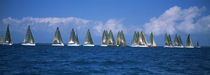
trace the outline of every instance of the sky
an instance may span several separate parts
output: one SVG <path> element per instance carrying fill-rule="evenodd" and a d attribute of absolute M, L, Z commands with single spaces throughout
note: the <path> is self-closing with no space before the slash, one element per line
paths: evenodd
<path fill-rule="evenodd" d="M 84 43 L 86 33 L 89 28 L 93 39 L 93 40 L 96 45 L 100 45 L 102 37 L 103 29 L 112 30 L 116 40 L 117 32 L 123 30 L 124 35 L 127 42 L 130 46 L 134 31 L 145 32 L 148 41 L 151 32 L 153 32 L 155 40 L 158 46 L 162 46 L 164 42 L 164 34 L 167 33 L 171 35 L 174 41 L 175 34 L 181 35 L 182 40 L 185 45 L 186 39 L 190 33 L 192 41 L 195 45 L 198 40 L 201 46 L 210 46 L 210 1 L 208 0 L 145 0 L 0 0 L 0 34 L 5 36 L 6 30 L 7 25 L 9 24 L 13 43 L 22 43 L 24 39 L 28 25 L 30 25 L 36 43 L 52 43 L 55 32 L 57 27 L 59 27 L 63 41 L 66 43 L 68 42 L 70 35 L 71 29 L 74 28 L 77 32 L 80 44 Z"/>

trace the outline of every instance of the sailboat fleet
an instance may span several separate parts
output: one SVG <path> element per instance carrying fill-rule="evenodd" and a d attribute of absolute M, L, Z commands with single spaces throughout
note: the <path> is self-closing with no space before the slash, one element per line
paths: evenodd
<path fill-rule="evenodd" d="M 112 30 L 104 30 L 102 35 L 101 46 L 105 47 L 108 46 L 128 46 L 128 45 L 125 39 L 123 31 L 121 29 L 117 34 L 116 42 L 113 35 Z M 152 31 L 149 38 L 149 42 L 148 43 L 145 35 L 144 32 L 139 32 L 135 31 L 133 35 L 133 38 L 131 42 L 131 47 L 157 47 Z M 182 40 L 180 35 L 175 34 L 174 42 L 172 43 L 171 37 L 170 34 L 165 33 L 164 42 L 164 47 L 167 48 L 194 48 L 194 46 L 191 39 L 190 34 L 188 36 L 186 42 L 186 46 L 183 45 Z M 24 40 L 22 44 L 22 45 L 27 46 L 34 46 L 36 45 L 34 39 L 33 35 L 31 31 L 30 25 L 28 25 L 28 26 Z M 69 40 L 67 46 L 81 46 L 78 39 L 78 34 L 76 33 L 74 29 L 72 29 L 70 35 Z M 3 35 L 0 36 L 0 45 L 11 45 L 13 44 L 11 38 L 9 26 L 8 24 L 5 37 L 5 41 Z M 64 45 L 59 29 L 59 27 L 57 27 L 56 30 L 53 40 L 52 46 L 64 46 Z M 88 28 L 85 39 L 83 47 L 84 46 L 95 46 L 93 41 L 92 38 L 90 30 Z M 200 48 L 200 46 L 198 42 L 196 44 L 196 48 Z"/>

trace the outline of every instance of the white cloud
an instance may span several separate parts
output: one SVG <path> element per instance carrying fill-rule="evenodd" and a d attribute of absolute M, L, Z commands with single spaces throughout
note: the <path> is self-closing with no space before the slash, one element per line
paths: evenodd
<path fill-rule="evenodd" d="M 166 32 L 172 34 L 176 33 L 178 31 L 187 33 L 197 31 L 195 30 L 199 30 L 196 28 L 200 26 L 200 23 L 197 23 L 203 18 L 199 18 L 199 16 L 203 13 L 201 13 L 204 9 L 205 11 L 205 7 L 201 8 L 195 7 L 191 7 L 187 9 L 182 9 L 181 7 L 175 6 L 167 10 L 160 16 L 156 18 L 156 17 L 151 18 L 149 22 L 144 24 L 144 29 L 146 33 L 154 32 L 154 34 L 158 35 L 166 33 Z M 205 26 L 207 25 L 209 24 L 205 24 Z M 198 19 L 197 21 L 195 20 Z"/>

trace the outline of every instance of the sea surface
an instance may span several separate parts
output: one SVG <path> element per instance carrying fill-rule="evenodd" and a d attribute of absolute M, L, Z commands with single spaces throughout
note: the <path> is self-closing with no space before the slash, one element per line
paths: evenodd
<path fill-rule="evenodd" d="M 34 47 L 22 46 L 20 44 L 16 44 L 11 46 L 0 46 L 0 75 L 7 75 L 18 74 L 22 75 L 25 74 L 29 75 L 34 74 L 40 74 L 44 75 L 48 74 L 59 75 L 99 75 L 140 75 L 138 74 L 153 75 L 210 75 L 210 47 L 205 47 L 189 49 L 185 48 L 165 48 L 161 47 L 153 48 L 144 48 L 122 47 L 102 47 L 98 46 L 92 47 L 82 47 L 84 46 L 76 47 L 70 47 L 66 46 L 62 47 L 53 47 L 49 44 L 39 44 Z"/>

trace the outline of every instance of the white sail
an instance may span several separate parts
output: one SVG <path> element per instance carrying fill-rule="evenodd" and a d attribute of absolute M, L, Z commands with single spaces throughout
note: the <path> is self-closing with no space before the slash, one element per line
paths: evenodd
<path fill-rule="evenodd" d="M 197 40 L 196 47 L 196 48 L 200 48 L 199 42 Z"/>
<path fill-rule="evenodd" d="M 156 43 L 154 39 L 153 33 L 151 32 L 148 45 L 151 47 L 156 47 L 157 46 Z"/>
<path fill-rule="evenodd" d="M 9 24 L 8 24 L 6 33 L 5 38 L 5 45 L 12 45 L 12 42 L 10 33 Z"/>
<path fill-rule="evenodd" d="M 59 27 L 57 27 L 53 41 L 52 47 L 53 46 L 64 46 L 63 42 L 59 29 Z"/>
<path fill-rule="evenodd" d="M 1 35 L 0 42 L 0 44 L 3 44 L 4 43 L 3 36 L 4 35 Z"/>
<path fill-rule="evenodd" d="M 22 44 L 22 45 L 29 46 L 35 46 L 34 38 L 33 37 L 30 27 L 30 25 L 29 25 L 27 30 L 26 35 Z"/>
<path fill-rule="evenodd" d="M 186 48 L 194 48 L 190 35 L 191 34 L 189 34 L 186 41 Z"/>
<path fill-rule="evenodd" d="M 108 37 L 108 33 L 105 29 L 102 36 L 101 46 L 107 46 Z"/>
<path fill-rule="evenodd" d="M 94 46 L 94 45 L 91 35 L 89 28 L 86 34 L 85 43 L 84 41 L 84 46 Z"/>
<path fill-rule="evenodd" d="M 148 47 L 148 45 L 144 32 L 141 32 L 139 39 L 139 47 Z"/>
<path fill-rule="evenodd" d="M 79 43 L 78 37 L 75 31 L 73 30 L 75 29 L 72 29 L 69 40 L 68 45 L 69 46 L 80 46 Z"/>
<path fill-rule="evenodd" d="M 177 34 L 175 34 L 174 43 L 174 47 L 178 47 L 180 42 L 179 41 L 178 36 L 177 38 Z"/>
<path fill-rule="evenodd" d="M 111 30 L 110 30 L 107 43 L 108 46 L 115 46 L 115 42 L 114 37 Z"/>
<path fill-rule="evenodd" d="M 125 40 L 124 36 L 123 31 L 119 31 L 117 36 L 117 40 L 116 45 L 119 46 L 127 46 L 126 40 Z"/>
<path fill-rule="evenodd" d="M 132 43 L 131 47 L 138 47 L 139 46 L 138 39 L 139 37 L 137 32 L 135 30 L 132 41 L 131 43 Z"/>

